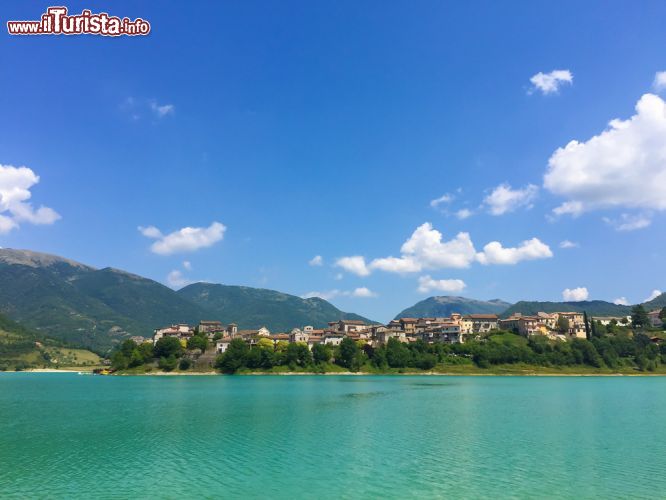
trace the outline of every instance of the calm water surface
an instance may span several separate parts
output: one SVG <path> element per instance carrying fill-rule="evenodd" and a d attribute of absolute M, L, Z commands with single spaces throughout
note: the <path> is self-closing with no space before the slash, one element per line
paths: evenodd
<path fill-rule="evenodd" d="M 441 377 L 276 376 L 272 377 L 97 377 L 68 374 L 0 373 L 0 498 L 187 498 L 192 497 L 269 498 L 545 498 L 666 498 L 666 378 Z"/>

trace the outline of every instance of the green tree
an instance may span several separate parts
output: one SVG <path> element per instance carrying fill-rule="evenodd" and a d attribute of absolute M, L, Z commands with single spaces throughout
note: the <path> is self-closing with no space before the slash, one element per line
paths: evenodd
<path fill-rule="evenodd" d="M 633 307 L 631 317 L 632 328 L 641 329 L 647 328 L 650 324 L 648 315 L 644 307 L 640 304 Z"/>
<path fill-rule="evenodd" d="M 156 342 L 154 350 L 154 356 L 167 358 L 171 356 L 177 357 L 181 356 L 183 351 L 182 346 L 179 340 L 175 337 L 163 337 Z"/>
<path fill-rule="evenodd" d="M 188 370 L 192 365 L 192 361 L 188 358 L 182 358 L 179 363 L 179 369 L 182 370 Z"/>
<path fill-rule="evenodd" d="M 569 330 L 570 327 L 569 320 L 565 317 L 561 315 L 559 317 L 558 315 L 557 325 L 557 329 L 560 333 L 567 334 Z"/>
<path fill-rule="evenodd" d="M 285 356 L 287 364 L 291 366 L 297 366 L 304 367 L 312 364 L 312 356 L 308 347 L 307 344 L 300 342 L 289 343 Z"/>
<path fill-rule="evenodd" d="M 111 358 L 111 367 L 116 370 L 123 370 L 127 368 L 129 364 L 129 359 L 125 356 L 121 350 L 114 352 Z"/>
<path fill-rule="evenodd" d="M 133 351 L 138 347 L 136 343 L 133 340 L 129 339 L 125 339 L 127 340 L 123 341 L 120 347 L 120 351 L 122 352 L 125 357 L 129 359 L 132 355 Z"/>
<path fill-rule="evenodd" d="M 241 339 L 233 339 L 229 344 L 225 352 L 218 357 L 216 361 L 216 367 L 226 373 L 233 373 L 246 366 L 246 360 L 249 350 L 248 345 Z"/>
<path fill-rule="evenodd" d="M 268 349 L 272 351 L 274 350 L 274 344 L 272 340 L 268 338 L 264 337 L 261 337 L 257 342 L 256 346 L 262 349 Z"/>
<path fill-rule="evenodd" d="M 140 366 L 144 364 L 144 359 L 140 352 L 138 348 L 135 348 L 132 352 L 132 353 L 129 360 L 128 366 L 131 367 L 135 367 Z"/>
<path fill-rule="evenodd" d="M 329 346 L 325 344 L 315 344 L 312 349 L 312 354 L 314 363 L 319 364 L 323 364 L 327 363 L 331 360 L 332 354 L 331 350 Z"/>
<path fill-rule="evenodd" d="M 168 372 L 174 370 L 178 364 L 178 360 L 176 356 L 172 354 L 168 357 L 160 357 L 158 364 L 158 367 L 162 370 Z"/>
<path fill-rule="evenodd" d="M 339 354 L 336 359 L 336 363 L 352 371 L 357 371 L 359 367 L 357 362 L 357 358 L 360 353 L 360 350 L 357 344 L 352 339 L 345 337 L 342 341 L 339 347 Z"/>
<path fill-rule="evenodd" d="M 147 363 L 151 361 L 154 357 L 154 348 L 153 344 L 148 342 L 144 342 L 137 348 L 143 360 L 143 363 Z"/>
<path fill-rule="evenodd" d="M 188 339 L 187 344 L 187 350 L 199 349 L 203 352 L 205 352 L 208 345 L 208 340 L 206 336 L 200 335 L 195 335 Z"/>
<path fill-rule="evenodd" d="M 409 366 L 412 359 L 412 356 L 410 351 L 405 344 L 394 338 L 390 338 L 387 343 L 386 350 L 386 358 L 389 366 L 395 368 L 403 368 Z"/>
<path fill-rule="evenodd" d="M 663 324 L 666 325 L 666 307 L 663 307 L 660 312 L 659 314 L 659 318 L 661 319 Z"/>
<path fill-rule="evenodd" d="M 587 312 L 585 310 L 584 313 L 584 322 L 586 337 L 589 340 L 591 337 L 592 332 L 591 331 L 590 324 L 588 320 Z"/>

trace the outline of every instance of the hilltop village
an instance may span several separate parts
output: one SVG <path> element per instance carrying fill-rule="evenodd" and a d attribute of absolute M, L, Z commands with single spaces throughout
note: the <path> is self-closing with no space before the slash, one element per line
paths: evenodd
<path fill-rule="evenodd" d="M 152 341 L 142 337 L 126 339 L 110 358 L 111 372 L 131 374 L 174 372 L 223 373 L 325 373 L 358 372 L 379 374 L 424 372 L 469 374 L 596 373 L 600 374 L 650 372 L 666 373 L 666 332 L 663 328 L 666 317 L 666 308 L 649 312 L 641 305 L 636 305 L 630 316 L 590 317 L 585 313 L 569 311 L 525 315 L 516 313 L 504 319 L 492 314 L 452 314 L 446 317 L 398 318 L 384 325 L 346 319 L 332 321 L 323 329 L 306 326 L 275 334 L 265 327 L 251 330 L 239 329 L 237 324 L 224 324 L 220 321 L 202 320 L 195 326 L 176 324 L 155 330 Z"/>
<path fill-rule="evenodd" d="M 154 330 L 153 344 L 166 337 L 174 337 L 185 343 L 196 335 L 204 335 L 213 343 L 218 354 L 223 354 L 234 339 L 242 339 L 251 348 L 264 338 L 276 345 L 281 342 L 306 344 L 311 351 L 317 343 L 333 347 L 339 346 L 345 337 L 375 347 L 386 345 L 391 338 L 403 343 L 423 342 L 428 343 L 461 344 L 493 331 L 509 331 L 526 337 L 541 336 L 554 340 L 586 339 L 587 335 L 584 313 L 575 312 L 560 312 L 550 313 L 540 312 L 533 316 L 515 314 L 504 320 L 493 314 L 452 314 L 448 317 L 402 318 L 390 321 L 387 325 L 370 324 L 357 320 L 341 320 L 330 322 L 327 329 L 315 329 L 311 325 L 293 329 L 289 332 L 273 333 L 264 327 L 254 330 L 239 330 L 235 323 L 225 325 L 218 321 L 202 321 L 194 327 L 187 324 L 177 324 Z M 620 317 L 598 317 L 593 320 L 602 325 L 629 325 L 632 316 Z M 658 311 L 649 314 L 653 326 L 661 326 Z"/>

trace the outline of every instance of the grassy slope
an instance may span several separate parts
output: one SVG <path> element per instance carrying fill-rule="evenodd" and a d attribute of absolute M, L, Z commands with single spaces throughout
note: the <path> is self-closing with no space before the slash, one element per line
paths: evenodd
<path fill-rule="evenodd" d="M 36 367 L 74 367 L 99 365 L 101 360 L 97 354 L 83 349 L 75 349 L 63 346 L 56 340 L 45 338 L 41 335 L 28 329 L 0 314 L 0 367 L 7 369 L 14 369 L 18 366 L 23 368 Z M 39 342 L 40 346 L 35 342 Z"/>

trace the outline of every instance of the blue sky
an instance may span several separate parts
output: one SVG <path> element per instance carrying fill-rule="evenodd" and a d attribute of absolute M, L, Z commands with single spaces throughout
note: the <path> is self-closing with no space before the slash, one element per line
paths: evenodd
<path fill-rule="evenodd" d="M 0 56 L 5 69 L 0 85 L 3 125 L 0 140 L 0 215 L 0 246 L 47 251 L 100 267 L 115 266 L 172 285 L 199 280 L 271 288 L 302 296 L 317 291 L 342 309 L 383 321 L 427 296 L 454 294 L 483 299 L 561 300 L 566 289 L 569 297 L 640 302 L 665 285 L 664 259 L 666 188 L 664 86 L 657 73 L 665 70 L 666 5 L 660 2 L 380 2 L 247 2 L 212 3 L 118 2 L 67 3 L 71 14 L 86 9 L 151 21 L 152 31 L 148 37 L 53 36 L 23 37 L 3 35 Z M 50 3 L 20 2 L 2 5 L 3 20 L 38 19 Z M 555 153 L 575 139 L 579 146 Z M 308 264 L 317 255 L 322 265 Z"/>

